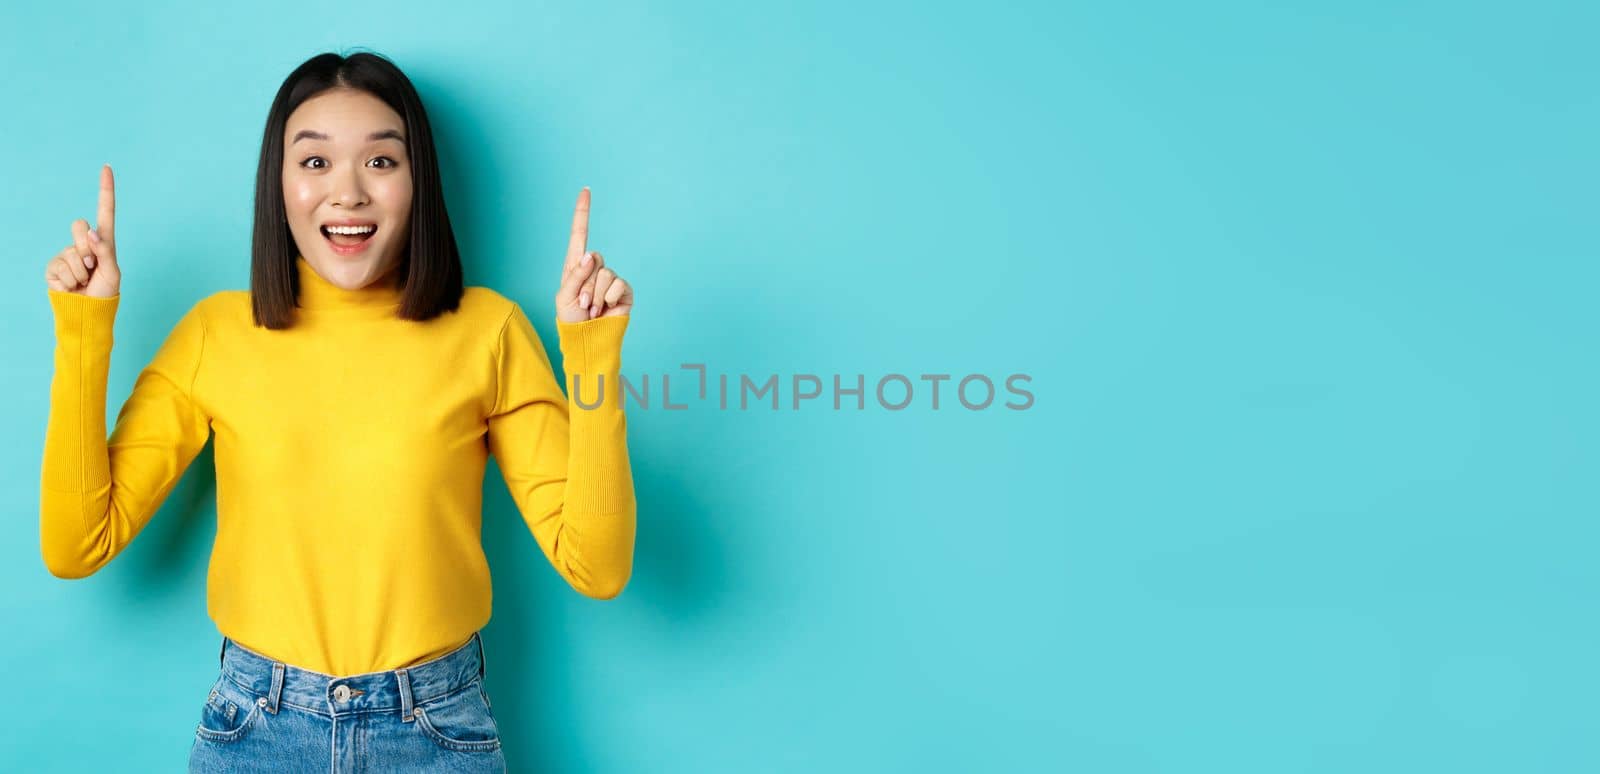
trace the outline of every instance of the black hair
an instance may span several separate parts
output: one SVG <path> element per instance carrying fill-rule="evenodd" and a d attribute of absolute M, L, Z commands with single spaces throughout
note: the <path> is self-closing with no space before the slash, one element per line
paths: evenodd
<path fill-rule="evenodd" d="M 463 272 L 459 252 L 446 208 L 433 138 L 423 104 L 412 83 L 392 61 L 376 53 L 359 52 L 346 56 L 333 53 L 318 54 L 300 65 L 284 80 L 269 110 L 260 153 L 255 196 L 251 278 L 254 324 L 272 329 L 290 328 L 299 294 L 295 244 L 287 222 L 283 190 L 284 136 L 289 115 L 303 102 L 329 89 L 348 88 L 370 93 L 390 106 L 403 119 L 413 185 L 408 244 L 394 272 L 395 279 L 404 278 L 402 299 L 397 316 L 422 322 L 458 308 L 463 292 Z"/>

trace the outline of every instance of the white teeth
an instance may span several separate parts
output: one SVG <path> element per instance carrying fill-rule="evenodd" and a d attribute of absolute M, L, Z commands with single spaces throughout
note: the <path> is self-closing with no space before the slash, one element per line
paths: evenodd
<path fill-rule="evenodd" d="M 345 235 L 355 235 L 366 234 L 374 232 L 376 227 L 370 225 L 368 226 L 324 226 L 325 230 L 330 233 Z"/>

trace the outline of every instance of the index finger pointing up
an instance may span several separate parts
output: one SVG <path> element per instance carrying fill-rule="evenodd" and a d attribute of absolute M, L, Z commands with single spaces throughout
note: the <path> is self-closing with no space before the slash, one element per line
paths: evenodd
<path fill-rule="evenodd" d="M 572 228 L 565 265 L 565 269 L 570 269 L 578 264 L 586 249 L 590 203 L 590 192 L 587 186 L 580 191 L 578 196 L 572 223 Z"/>
<path fill-rule="evenodd" d="M 107 164 L 101 169 L 98 211 L 97 218 L 97 233 L 103 241 L 110 241 L 114 239 L 114 213 L 115 205 L 114 182 L 113 174 L 110 166 Z"/>

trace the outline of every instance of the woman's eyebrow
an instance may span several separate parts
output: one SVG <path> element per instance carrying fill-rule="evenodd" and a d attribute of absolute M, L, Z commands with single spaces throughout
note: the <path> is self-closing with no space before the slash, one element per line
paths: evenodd
<path fill-rule="evenodd" d="M 384 139 L 393 139 L 404 142 L 404 137 L 399 131 L 392 129 L 386 129 L 371 133 L 367 138 L 369 142 Z M 313 130 L 306 129 L 298 132 L 291 141 L 291 145 L 303 139 L 321 140 L 325 141 L 330 139 L 329 135 Z"/>

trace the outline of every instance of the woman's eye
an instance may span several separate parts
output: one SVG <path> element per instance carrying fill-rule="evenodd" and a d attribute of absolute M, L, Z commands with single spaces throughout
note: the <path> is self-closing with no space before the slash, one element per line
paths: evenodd
<path fill-rule="evenodd" d="M 387 162 L 387 165 L 380 165 L 380 168 L 390 168 L 395 166 L 398 164 L 392 158 L 386 157 L 379 157 L 372 160 L 374 162 Z"/>
<path fill-rule="evenodd" d="M 320 157 L 310 157 L 301 162 L 301 166 L 310 169 L 317 169 L 322 167 L 312 165 L 314 162 L 321 162 L 325 165 L 326 161 Z"/>

